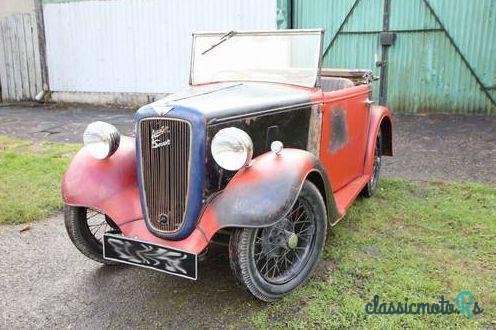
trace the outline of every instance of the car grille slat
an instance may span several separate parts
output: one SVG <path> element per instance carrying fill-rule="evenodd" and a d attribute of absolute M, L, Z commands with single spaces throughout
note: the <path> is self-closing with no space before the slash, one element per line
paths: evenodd
<path fill-rule="evenodd" d="M 189 123 L 183 120 L 167 118 L 145 118 L 139 124 L 142 185 L 145 208 L 145 220 L 157 231 L 165 233 L 174 233 L 182 227 L 187 206 L 187 201 L 189 177 L 189 167 L 191 136 L 191 128 Z M 153 140 L 157 141 L 155 146 Z"/>

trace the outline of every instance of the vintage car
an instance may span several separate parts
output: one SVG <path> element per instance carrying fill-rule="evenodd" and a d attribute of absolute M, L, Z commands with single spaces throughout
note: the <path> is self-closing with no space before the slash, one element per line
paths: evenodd
<path fill-rule="evenodd" d="M 225 242 L 229 247 L 230 265 L 235 278 L 249 292 L 260 300 L 271 301 L 281 298 L 305 282 L 315 268 L 324 247 L 328 228 L 338 223 L 357 196 L 370 197 L 377 188 L 382 155 L 392 155 L 392 135 L 391 114 L 385 107 L 373 105 L 371 85 L 372 73 L 365 70 L 322 69 L 323 30 L 282 30 L 266 32 L 197 33 L 193 35 L 193 42 L 189 86 L 184 90 L 142 107 L 135 113 L 135 137 L 122 136 L 113 125 L 102 122 L 91 123 L 83 133 L 84 146 L 73 159 L 63 178 L 62 194 L 65 205 L 65 224 L 71 241 L 87 257 L 107 265 L 122 263 L 140 266 L 191 279 L 198 278 L 198 262 L 213 242 Z"/>

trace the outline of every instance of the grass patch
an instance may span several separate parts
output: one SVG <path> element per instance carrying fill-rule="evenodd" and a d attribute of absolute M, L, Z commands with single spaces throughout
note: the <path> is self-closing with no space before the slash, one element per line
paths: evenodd
<path fill-rule="evenodd" d="M 60 195 L 60 184 L 62 175 L 68 164 L 71 157 L 81 146 L 71 144 L 64 144 L 49 142 L 36 142 L 13 139 L 0 135 L 0 224 L 20 224 L 48 216 L 62 207 L 62 201 Z"/>
<path fill-rule="evenodd" d="M 383 179 L 379 193 L 373 199 L 358 199 L 345 218 L 328 233 L 327 245 L 317 273 L 308 284 L 285 299 L 257 312 L 252 320 L 257 327 L 270 328 L 342 328 L 346 327 L 371 328 L 395 328 L 496 327 L 496 188 L 477 184 L 455 183 L 415 183 L 394 179 Z M 442 295 L 453 304 L 459 291 L 469 290 L 484 310 L 483 314 L 475 315 L 472 320 L 462 315 L 366 315 L 365 306 L 377 293 L 382 301 L 403 301 L 408 298 L 409 302 L 436 303 Z"/>

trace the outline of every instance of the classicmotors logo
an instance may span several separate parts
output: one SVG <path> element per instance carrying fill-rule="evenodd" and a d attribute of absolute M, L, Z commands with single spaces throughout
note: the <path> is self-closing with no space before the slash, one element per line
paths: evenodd
<path fill-rule="evenodd" d="M 444 315 L 461 314 L 471 318 L 475 315 L 480 314 L 484 311 L 475 300 L 473 295 L 468 291 L 462 291 L 456 296 L 454 304 L 442 296 L 441 296 L 439 301 L 434 303 L 428 303 L 410 302 L 406 297 L 404 301 L 390 302 L 381 302 L 378 295 L 374 295 L 373 301 L 366 304 L 365 311 L 368 314 L 421 314 L 439 314 Z"/>

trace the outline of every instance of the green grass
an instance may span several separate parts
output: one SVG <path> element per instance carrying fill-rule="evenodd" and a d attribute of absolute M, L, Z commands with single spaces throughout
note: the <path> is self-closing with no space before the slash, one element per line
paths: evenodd
<path fill-rule="evenodd" d="M 383 179 L 381 183 L 381 190 L 373 199 L 358 199 L 345 218 L 329 232 L 327 245 L 318 270 L 309 283 L 282 301 L 269 305 L 255 314 L 252 320 L 257 327 L 281 328 L 285 327 L 300 328 L 320 327 L 331 328 L 397 328 L 496 327 L 496 188 L 477 184 L 414 183 L 395 179 Z M 484 310 L 482 314 L 476 315 L 471 319 L 461 315 L 366 315 L 365 306 L 377 293 L 382 301 L 403 301 L 406 297 L 411 302 L 436 303 L 442 295 L 453 304 L 457 293 L 469 289 Z"/>
<path fill-rule="evenodd" d="M 364 328 L 412 328 L 471 327 L 496 328 L 496 188 L 479 184 L 410 182 L 397 179 L 383 179 L 378 195 L 370 199 L 358 199 L 343 220 L 329 231 L 327 245 L 317 271 L 309 283 L 282 301 L 269 305 L 254 303 L 250 298 L 232 311 L 242 306 L 243 312 L 256 327 L 269 328 L 341 328 L 345 327 Z M 0 136 L 0 223 L 23 223 L 44 217 L 61 208 L 60 180 L 71 156 L 80 148 L 76 145 L 22 141 Z M 470 319 L 462 315 L 366 315 L 365 306 L 377 293 L 382 301 L 403 301 L 407 297 L 410 302 L 436 303 L 442 295 L 452 303 L 460 290 L 470 290 L 485 312 Z"/>
<path fill-rule="evenodd" d="M 48 142 L 36 142 L 13 139 L 0 135 L 0 224 L 19 224 L 46 217 L 62 207 L 62 201 L 60 195 L 60 184 L 63 173 L 71 157 L 81 146 Z"/>

